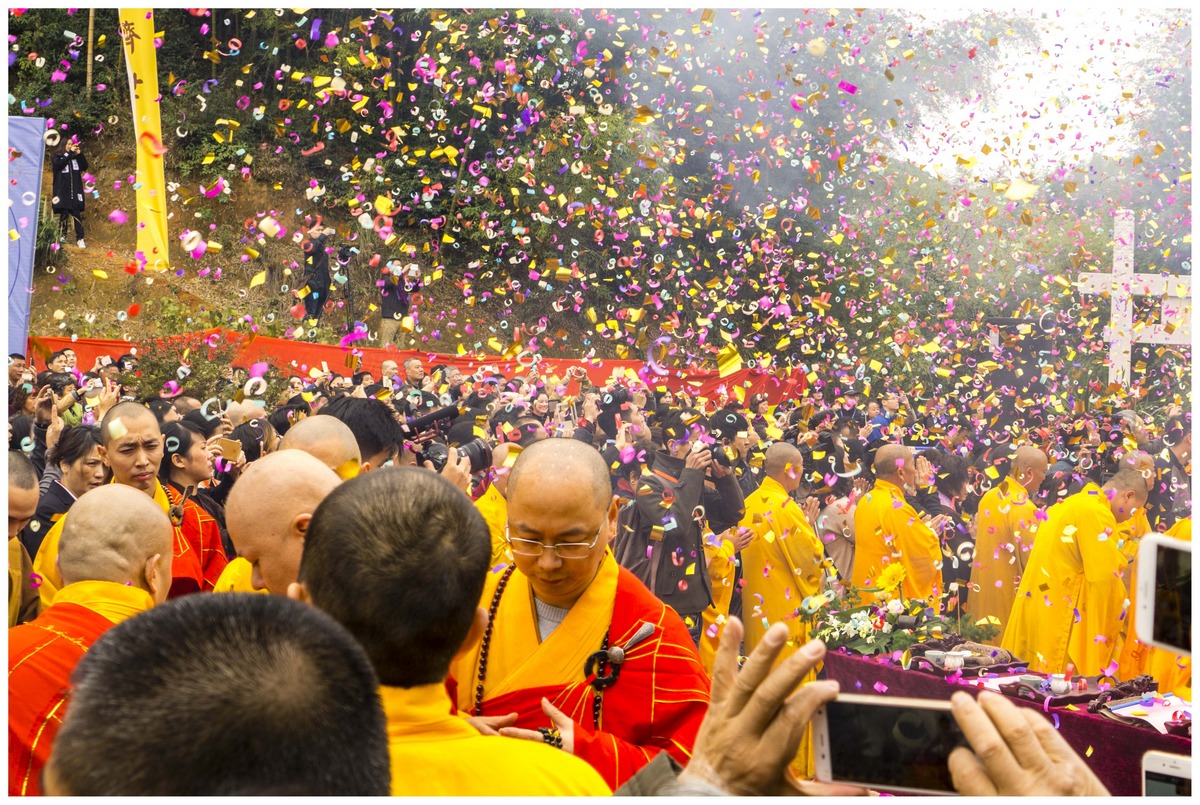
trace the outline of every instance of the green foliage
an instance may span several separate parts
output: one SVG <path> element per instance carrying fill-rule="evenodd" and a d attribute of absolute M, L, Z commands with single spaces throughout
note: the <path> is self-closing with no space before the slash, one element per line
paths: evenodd
<path fill-rule="evenodd" d="M 204 400 L 216 398 L 223 404 L 230 400 L 240 401 L 245 395 L 248 367 L 239 365 L 237 358 L 239 347 L 238 341 L 214 335 L 206 338 L 203 333 L 192 332 L 188 334 L 143 340 L 137 346 L 138 370 L 133 377 L 125 378 L 123 382 L 136 384 L 140 397 L 145 400 L 160 395 L 172 397 L 182 394 Z M 254 399 L 276 399 L 286 384 L 285 377 L 269 360 L 268 370 L 261 376 L 266 385 L 256 384 L 250 387 Z"/>

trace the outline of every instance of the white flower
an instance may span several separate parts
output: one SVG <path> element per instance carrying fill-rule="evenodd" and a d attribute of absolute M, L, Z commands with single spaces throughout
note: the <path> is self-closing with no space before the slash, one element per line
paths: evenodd
<path fill-rule="evenodd" d="M 904 610 L 904 604 L 898 599 L 894 598 L 887 602 L 887 611 L 893 615 L 900 615 Z"/>
<path fill-rule="evenodd" d="M 881 631 L 885 634 L 893 632 L 893 627 L 891 623 L 885 622 L 883 626 Z"/>
<path fill-rule="evenodd" d="M 866 637 L 866 643 L 869 645 L 875 643 L 875 637 L 874 632 Z"/>

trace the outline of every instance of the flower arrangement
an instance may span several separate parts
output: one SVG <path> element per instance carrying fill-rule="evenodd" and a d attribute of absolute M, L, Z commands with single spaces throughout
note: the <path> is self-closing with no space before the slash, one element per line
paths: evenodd
<path fill-rule="evenodd" d="M 946 634 L 957 633 L 966 638 L 983 642 L 994 637 L 998 629 L 984 621 L 974 624 L 950 620 L 939 614 L 938 602 L 903 597 L 904 566 L 892 562 L 879 575 L 873 588 L 850 589 L 833 579 L 823 593 L 805 600 L 803 610 L 815 620 L 813 636 L 823 641 L 830 650 L 845 648 L 861 654 L 881 654 L 907 650 L 915 644 L 931 640 L 941 640 Z"/>

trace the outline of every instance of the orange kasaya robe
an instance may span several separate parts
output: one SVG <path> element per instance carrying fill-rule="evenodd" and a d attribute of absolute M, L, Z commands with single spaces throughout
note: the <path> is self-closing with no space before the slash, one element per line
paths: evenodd
<path fill-rule="evenodd" d="M 226 560 L 216 522 L 194 501 L 188 500 L 185 504 L 182 522 L 174 527 L 171 598 L 198 591 L 211 591 L 225 566 Z M 49 531 L 33 562 L 43 609 L 50 606 L 62 583 L 57 567 L 59 543 L 63 528 L 70 515 L 68 511 Z M 172 496 L 173 490 L 165 489 L 156 479 L 153 501 L 167 513 L 180 496 Z"/>
<path fill-rule="evenodd" d="M 153 598 L 145 590 L 112 582 L 84 581 L 68 585 L 58 592 L 54 604 L 33 621 L 9 630 L 9 796 L 40 795 L 40 776 L 64 717 L 70 677 L 80 658 L 102 634 L 119 622 L 153 606 Z"/>
<path fill-rule="evenodd" d="M 539 704 L 544 697 L 575 721 L 575 754 L 592 765 L 614 791 L 663 750 L 685 765 L 709 702 L 710 684 L 691 639 L 679 616 L 660 601 L 607 552 L 596 577 L 559 626 L 545 640 L 539 641 L 536 612 L 528 578 L 514 569 L 505 587 L 494 620 L 485 675 L 482 716 L 518 713 L 516 726 L 527 729 L 553 726 Z M 588 656 L 600 650 L 607 632 L 612 647 L 623 647 L 646 622 L 654 631 L 628 651 L 615 684 L 603 690 L 599 724 L 593 722 L 595 693 L 584 671 Z M 457 706 L 465 715 L 474 713 L 480 646 L 455 660 L 451 670 L 457 685 Z M 503 572 L 488 575 L 481 606 L 490 607 Z"/>
<path fill-rule="evenodd" d="M 218 522 L 195 501 L 190 498 L 184 502 L 182 518 L 176 532 L 185 538 L 182 545 L 177 544 L 173 569 L 173 580 L 169 597 L 175 597 L 197 591 L 212 592 L 228 562 L 221 539 Z M 178 506 L 184 496 L 168 485 L 165 489 L 171 506 Z M 182 558 L 189 566 L 189 572 L 182 580 L 175 570 Z M 199 574 L 194 573 L 198 567 Z"/>
<path fill-rule="evenodd" d="M 1121 577 L 1126 561 L 1119 548 L 1118 525 L 1112 513 L 1104 490 L 1090 482 L 1082 491 L 1048 508 L 1046 521 L 1039 526 L 1001 641 L 1001 647 L 1028 663 L 1031 670 L 1046 673 L 1064 673 L 1069 662 L 1080 675 L 1099 675 L 1107 670 L 1116 650 L 1127 593 Z"/>
<path fill-rule="evenodd" d="M 1138 567 L 1135 562 L 1133 570 L 1133 579 L 1130 589 L 1130 603 L 1127 610 L 1126 621 L 1128 632 L 1120 655 L 1117 678 L 1123 680 L 1129 680 L 1141 674 L 1149 674 L 1159 682 L 1158 689 L 1161 693 L 1172 692 L 1182 699 L 1192 702 L 1192 670 L 1191 657 L 1142 643 L 1138 638 L 1135 621 L 1137 608 L 1136 596 Z M 1175 522 L 1166 535 L 1191 542 L 1191 517 Z"/>

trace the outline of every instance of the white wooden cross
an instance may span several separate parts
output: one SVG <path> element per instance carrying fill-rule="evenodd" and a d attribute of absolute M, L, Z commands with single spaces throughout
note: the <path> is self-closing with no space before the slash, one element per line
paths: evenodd
<path fill-rule="evenodd" d="M 1115 214 L 1112 273 L 1083 273 L 1075 283 L 1082 293 L 1095 294 L 1109 293 L 1111 305 L 1110 321 L 1104 336 L 1109 345 L 1109 382 L 1128 389 L 1130 382 L 1132 345 L 1136 343 L 1190 345 L 1191 295 L 1191 276 L 1138 274 L 1134 272 L 1134 238 L 1133 211 L 1119 209 Z M 1162 300 L 1160 324 L 1146 326 L 1135 330 L 1133 322 L 1134 296 L 1160 296 Z"/>

